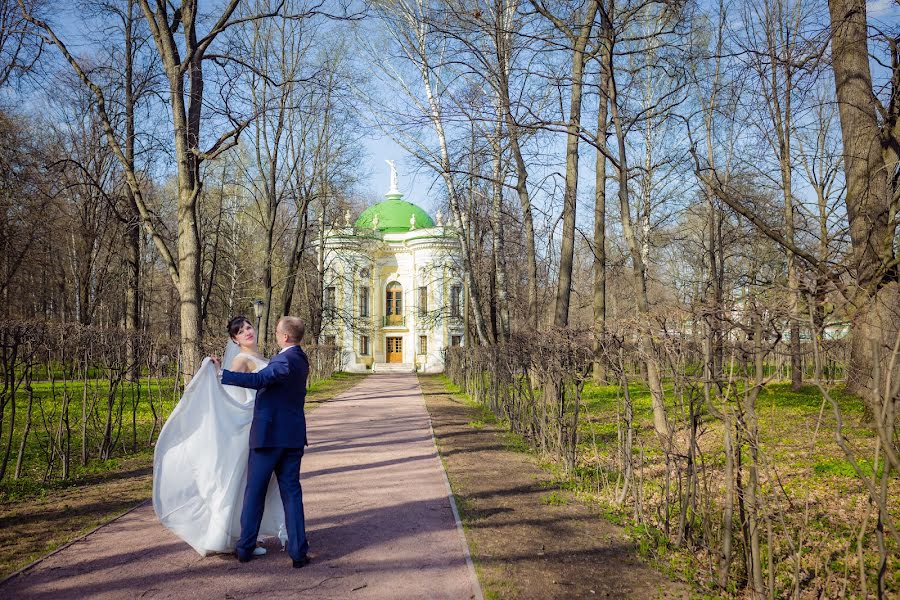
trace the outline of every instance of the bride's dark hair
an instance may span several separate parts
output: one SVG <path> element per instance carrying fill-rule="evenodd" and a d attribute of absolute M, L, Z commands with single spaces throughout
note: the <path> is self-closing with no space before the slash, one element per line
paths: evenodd
<path fill-rule="evenodd" d="M 252 325 L 252 324 L 244 315 L 239 315 L 232 318 L 227 325 L 227 329 L 230 337 L 234 338 L 243 326 L 245 322 L 246 323 Z"/>

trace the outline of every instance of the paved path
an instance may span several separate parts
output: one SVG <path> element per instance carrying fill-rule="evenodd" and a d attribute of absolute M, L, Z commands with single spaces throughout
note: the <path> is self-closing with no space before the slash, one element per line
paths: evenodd
<path fill-rule="evenodd" d="M 60 599 L 65 598 L 211 598 L 396 599 L 415 598 L 478 599 L 482 598 L 451 508 L 446 481 L 432 438 L 428 414 L 415 375 L 371 375 L 358 386 L 309 413 L 309 446 L 301 469 L 312 563 L 304 569 L 292 569 L 288 555 L 272 544 L 267 555 L 244 565 L 225 554 L 202 558 L 157 522 L 150 506 L 145 505 L 53 555 L 0 587 L 0 598 Z"/>

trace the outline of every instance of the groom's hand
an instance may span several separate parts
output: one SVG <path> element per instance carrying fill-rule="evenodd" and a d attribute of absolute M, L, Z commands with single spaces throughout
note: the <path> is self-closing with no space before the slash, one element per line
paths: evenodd
<path fill-rule="evenodd" d="M 214 363 L 217 368 L 221 369 L 221 362 L 220 360 L 217 356 L 211 355 L 209 357 L 213 363 Z"/>

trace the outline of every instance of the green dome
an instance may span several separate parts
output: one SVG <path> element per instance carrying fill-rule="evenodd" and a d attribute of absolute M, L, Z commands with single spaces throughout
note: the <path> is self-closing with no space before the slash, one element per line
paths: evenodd
<path fill-rule="evenodd" d="M 378 230 L 387 233 L 406 232 L 410 230 L 410 216 L 415 214 L 415 225 L 417 229 L 433 227 L 435 223 L 424 210 L 413 204 L 397 198 L 390 198 L 366 209 L 355 222 L 355 227 L 362 229 L 372 229 L 374 217 L 378 217 Z"/>

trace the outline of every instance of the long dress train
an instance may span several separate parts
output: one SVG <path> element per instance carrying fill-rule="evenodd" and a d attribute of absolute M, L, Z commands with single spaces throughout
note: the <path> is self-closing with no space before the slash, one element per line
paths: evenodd
<path fill-rule="evenodd" d="M 203 556 L 216 552 L 232 552 L 240 535 L 240 516 L 246 482 L 249 447 L 249 429 L 252 421 L 255 391 L 221 384 L 215 364 L 207 358 L 186 388 L 181 399 L 161 430 L 154 453 L 153 506 L 159 521 Z M 284 510 L 274 476 L 269 485 L 259 537 L 277 536 L 284 537 Z M 257 372 L 268 362 L 244 353 L 255 363 Z"/>

